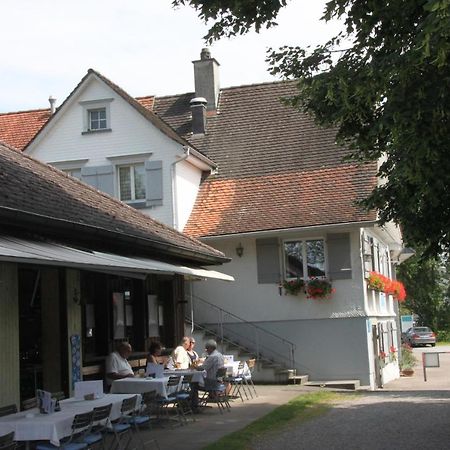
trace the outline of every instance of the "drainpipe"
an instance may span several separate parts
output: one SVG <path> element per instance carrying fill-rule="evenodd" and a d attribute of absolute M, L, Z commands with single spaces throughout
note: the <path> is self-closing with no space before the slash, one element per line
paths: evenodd
<path fill-rule="evenodd" d="M 179 231 L 178 228 L 178 221 L 177 202 L 176 169 L 175 165 L 185 160 L 189 157 L 190 153 L 190 148 L 184 145 L 183 150 L 184 154 L 177 160 L 171 164 L 171 170 L 172 192 L 172 210 L 173 224 L 173 228 Z"/>

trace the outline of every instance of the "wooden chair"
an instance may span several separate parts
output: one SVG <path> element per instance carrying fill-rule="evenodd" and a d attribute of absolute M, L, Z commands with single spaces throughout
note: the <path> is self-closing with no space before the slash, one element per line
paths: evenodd
<path fill-rule="evenodd" d="M 249 374 L 244 374 L 244 379 L 249 388 L 250 393 L 250 387 L 251 386 L 256 397 L 258 397 L 255 386 L 252 379 L 252 374 L 254 369 L 256 365 L 256 359 L 251 359 L 247 361 L 247 365 L 249 370 Z"/>
<path fill-rule="evenodd" d="M 17 448 L 17 445 L 15 441 L 14 443 L 14 432 L 13 432 L 8 433 L 8 434 L 0 436 L 0 450 L 12 450 Z"/>
<path fill-rule="evenodd" d="M 17 413 L 17 408 L 16 404 L 13 404 L 1 407 L 0 408 L 0 417 L 2 417 L 8 415 Z"/>

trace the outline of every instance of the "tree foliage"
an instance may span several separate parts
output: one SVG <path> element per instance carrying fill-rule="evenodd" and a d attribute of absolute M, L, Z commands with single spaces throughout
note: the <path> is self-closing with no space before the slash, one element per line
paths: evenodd
<path fill-rule="evenodd" d="M 315 48 L 289 47 L 269 51 L 268 58 L 272 73 L 287 78 L 298 79 L 299 92 L 289 103 L 313 115 L 319 125 L 336 127 L 337 142 L 349 148 L 349 159 L 361 162 L 381 161 L 378 174 L 383 182 L 363 202 L 364 207 L 379 209 L 381 224 L 391 220 L 401 225 L 406 242 L 410 245 L 424 247 L 428 256 L 450 251 L 450 159 L 449 154 L 450 132 L 449 120 L 450 90 L 450 0 L 332 0 L 327 3 L 322 20 L 343 19 L 345 29 L 326 43 Z M 175 0 L 173 4 L 189 4 L 198 10 L 202 19 L 215 21 L 206 37 L 210 40 L 246 32 L 254 25 L 257 31 L 264 25 L 272 26 L 280 9 L 286 5 L 286 1 L 221 1 Z"/>
<path fill-rule="evenodd" d="M 440 259 L 428 258 L 424 258 L 419 255 L 415 255 L 399 266 L 397 272 L 398 278 L 404 283 L 408 296 L 403 306 L 412 313 L 417 314 L 422 325 L 429 326 L 434 330 L 450 330 L 450 299 L 449 297 L 450 263 Z"/>

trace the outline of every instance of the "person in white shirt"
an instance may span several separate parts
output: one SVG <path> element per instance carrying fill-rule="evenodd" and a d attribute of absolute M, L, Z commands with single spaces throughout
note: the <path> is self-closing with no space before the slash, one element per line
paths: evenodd
<path fill-rule="evenodd" d="M 111 384 L 113 380 L 121 379 L 129 377 L 134 377 L 134 373 L 127 359 L 130 355 L 132 351 L 131 345 L 126 342 L 122 342 L 117 345 L 117 350 L 109 355 L 106 361 L 106 379 L 108 384 Z"/>
<path fill-rule="evenodd" d="M 190 343 L 190 338 L 184 336 L 179 346 L 175 348 L 173 352 L 172 357 L 175 368 L 180 369 L 185 369 L 183 370 L 190 368 L 191 360 L 187 351 L 189 347 Z"/>

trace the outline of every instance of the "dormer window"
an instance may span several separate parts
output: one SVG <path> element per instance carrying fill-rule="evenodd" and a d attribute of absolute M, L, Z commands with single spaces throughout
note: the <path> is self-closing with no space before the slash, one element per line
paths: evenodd
<path fill-rule="evenodd" d="M 100 108 L 96 109 L 88 109 L 88 116 L 89 130 L 93 131 L 107 129 L 108 127 L 107 125 L 106 108 Z"/>

